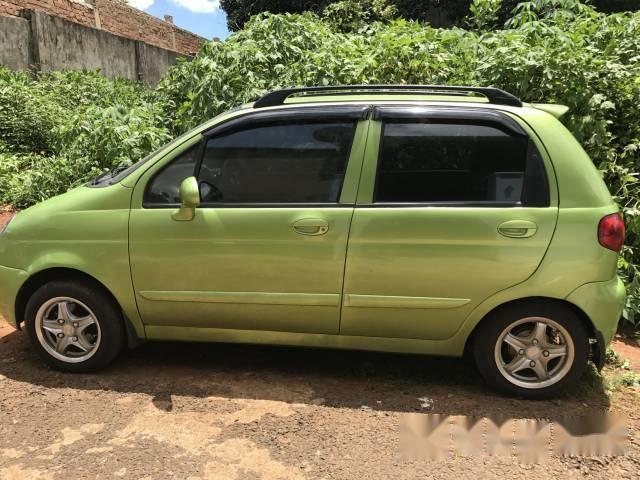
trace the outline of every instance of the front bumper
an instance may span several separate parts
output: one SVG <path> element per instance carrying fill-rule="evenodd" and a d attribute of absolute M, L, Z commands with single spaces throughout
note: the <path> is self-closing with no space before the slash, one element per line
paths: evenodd
<path fill-rule="evenodd" d="M 24 283 L 28 277 L 28 273 L 22 270 L 3 266 L 0 266 L 0 314 L 8 323 L 17 328 L 17 320 L 15 317 L 15 310 L 16 298 L 20 288 Z"/>
<path fill-rule="evenodd" d="M 568 301 L 580 308 L 591 320 L 596 330 L 601 334 L 603 343 L 602 347 L 603 351 L 608 346 L 616 332 L 619 320 L 621 317 L 625 302 L 626 296 L 625 288 L 623 282 L 616 276 L 612 279 L 605 282 L 594 282 L 583 285 L 572 292 L 566 299 Z"/>

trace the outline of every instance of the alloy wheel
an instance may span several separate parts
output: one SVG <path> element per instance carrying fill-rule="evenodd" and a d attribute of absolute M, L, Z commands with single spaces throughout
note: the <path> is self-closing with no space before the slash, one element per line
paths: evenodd
<path fill-rule="evenodd" d="M 494 350 L 496 363 L 499 371 L 512 384 L 529 389 L 538 389 L 547 387 L 556 383 L 566 376 L 572 367 L 575 356 L 575 350 L 573 341 L 566 329 L 552 319 L 541 317 L 529 317 L 517 320 L 505 328 L 498 337 Z"/>
<path fill-rule="evenodd" d="M 35 331 L 38 339 L 43 348 L 52 356 L 61 361 L 69 363 L 78 363 L 86 361 L 94 355 L 101 343 L 101 330 L 97 317 L 88 306 L 76 299 L 68 297 L 55 297 L 45 302 L 38 310 L 35 317 Z"/>

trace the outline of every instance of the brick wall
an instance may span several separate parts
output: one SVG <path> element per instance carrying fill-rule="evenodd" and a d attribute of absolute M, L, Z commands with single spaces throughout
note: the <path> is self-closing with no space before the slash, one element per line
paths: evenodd
<path fill-rule="evenodd" d="M 21 7 L 19 7 L 15 4 L 0 0 L 0 16 L 18 16 L 21 9 Z"/>
<path fill-rule="evenodd" d="M 18 16 L 21 10 L 26 9 L 38 10 L 83 25 L 99 29 L 128 38 L 145 42 L 151 45 L 185 54 L 193 55 L 199 50 L 205 39 L 127 5 L 123 2 L 115 0 L 0 0 L 0 15 L 11 16 Z"/>

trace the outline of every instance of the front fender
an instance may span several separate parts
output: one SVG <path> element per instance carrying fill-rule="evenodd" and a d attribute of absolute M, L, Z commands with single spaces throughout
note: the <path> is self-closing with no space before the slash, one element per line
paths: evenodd
<path fill-rule="evenodd" d="M 21 287 L 28 278 L 28 273 L 23 270 L 2 266 L 0 266 L 0 315 L 11 325 L 15 328 L 19 328 L 15 313 L 15 302 L 19 291 Z"/>

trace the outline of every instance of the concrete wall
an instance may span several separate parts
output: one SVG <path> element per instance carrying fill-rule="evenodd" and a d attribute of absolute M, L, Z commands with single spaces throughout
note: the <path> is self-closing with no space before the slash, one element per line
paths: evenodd
<path fill-rule="evenodd" d="M 40 11 L 27 11 L 22 13 L 29 18 L 0 16 L 0 63 L 14 69 L 29 69 L 45 72 L 69 69 L 98 69 L 108 78 L 124 78 L 132 80 L 139 80 L 154 86 L 181 54 L 134 40 L 52 16 Z"/>
<path fill-rule="evenodd" d="M 155 85 L 169 68 L 176 63 L 177 58 L 182 56 L 174 52 L 149 45 L 143 42 L 136 42 L 137 67 L 139 78 L 151 85 Z"/>
<path fill-rule="evenodd" d="M 32 33 L 36 39 L 34 43 L 34 63 L 38 65 L 41 72 L 48 72 L 66 69 L 100 69 L 103 74 L 110 78 L 119 78 L 137 79 L 135 41 L 113 35 L 107 32 L 87 27 L 39 12 L 31 12 L 31 23 Z"/>
<path fill-rule="evenodd" d="M 28 68 L 30 63 L 29 46 L 29 23 L 26 19 L 14 17 L 4 17 L 0 16 L 0 64 L 4 65 L 15 70 L 24 70 Z"/>

